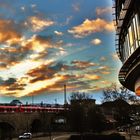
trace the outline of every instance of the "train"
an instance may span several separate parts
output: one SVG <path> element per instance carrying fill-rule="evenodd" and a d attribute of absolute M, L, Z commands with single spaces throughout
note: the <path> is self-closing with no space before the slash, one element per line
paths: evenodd
<path fill-rule="evenodd" d="M 48 107 L 42 106 L 28 105 L 13 105 L 15 106 L 11 105 L 0 105 L 0 113 L 26 113 L 41 112 L 61 112 L 65 110 L 65 108 L 63 107 Z"/>

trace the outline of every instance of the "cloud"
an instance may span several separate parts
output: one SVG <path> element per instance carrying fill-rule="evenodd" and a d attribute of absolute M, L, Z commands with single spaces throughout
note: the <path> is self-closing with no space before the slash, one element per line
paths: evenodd
<path fill-rule="evenodd" d="M 27 21 L 27 22 L 24 23 L 26 27 L 27 25 L 28 28 L 32 28 L 33 31 L 36 32 L 42 31 L 43 29 L 48 27 L 54 25 L 55 22 L 51 20 L 47 19 L 45 19 L 35 16 L 31 16 L 33 17 L 29 17 Z"/>
<path fill-rule="evenodd" d="M 35 4 L 31 4 L 32 9 L 33 8 L 37 7 L 37 5 Z"/>
<path fill-rule="evenodd" d="M 70 63 L 73 64 L 78 68 L 87 68 L 92 66 L 96 66 L 98 65 L 92 62 L 84 61 L 74 60 Z"/>
<path fill-rule="evenodd" d="M 68 54 L 68 52 L 64 49 L 63 48 L 59 48 L 59 52 L 56 53 L 56 56 L 64 56 Z"/>
<path fill-rule="evenodd" d="M 53 48 L 54 47 L 51 41 L 50 37 L 48 37 L 37 35 L 33 35 L 32 37 L 23 43 L 23 47 L 26 49 L 34 51 L 38 53 L 44 52 L 47 48 Z"/>
<path fill-rule="evenodd" d="M 15 47 L 9 46 L 5 47 L 0 48 L 0 55 L 1 61 L 0 59 L 1 63 L 1 67 L 0 68 L 8 68 L 11 66 L 12 66 L 18 63 L 26 57 L 28 51 L 24 50 L 20 47 L 16 47 L 15 45 Z M 6 67 L 5 66 L 6 64 Z"/>
<path fill-rule="evenodd" d="M 7 64 L 2 62 L 0 64 L 0 70 L 5 69 L 7 68 Z"/>
<path fill-rule="evenodd" d="M 52 78 L 53 77 L 56 72 L 57 74 L 57 71 L 52 68 L 49 68 L 49 66 L 51 63 L 52 62 L 49 63 L 45 65 L 43 64 L 36 68 L 32 69 L 31 70 L 27 72 L 27 76 L 28 75 L 32 77 L 30 81 L 30 83 L 32 83 L 43 80 Z"/>
<path fill-rule="evenodd" d="M 70 65 L 66 64 L 63 64 L 61 68 L 62 71 L 70 71 L 68 70 L 72 71 L 70 70 L 77 71 L 84 70 L 88 68 L 93 66 L 97 66 L 98 65 L 92 62 L 86 61 L 74 60 L 70 62 L 72 63 Z"/>
<path fill-rule="evenodd" d="M 73 18 L 73 16 L 68 16 L 65 21 L 65 22 L 59 25 L 64 26 L 68 25 Z"/>
<path fill-rule="evenodd" d="M 109 81 L 104 80 L 100 82 L 102 83 L 100 84 L 108 85 L 106 84 L 111 84 L 111 82 Z"/>
<path fill-rule="evenodd" d="M 113 53 L 111 54 L 113 59 L 115 60 L 119 60 L 119 58 L 117 54 L 118 53 Z"/>
<path fill-rule="evenodd" d="M 98 74 L 96 75 L 101 74 L 106 75 L 112 73 L 109 71 L 111 71 L 109 66 L 100 66 L 96 68 L 88 71 L 87 74 L 91 75 Z"/>
<path fill-rule="evenodd" d="M 51 52 L 48 50 L 54 48 L 56 49 L 54 51 L 58 50 L 57 51 L 59 52 L 59 45 L 55 44 L 52 44 L 51 38 L 50 37 L 35 35 L 28 39 L 24 39 L 26 38 L 20 39 L 17 43 L 19 44 L 12 45 L 14 44 L 3 45 L 3 43 L 0 49 L 0 56 L 1 60 L 0 65 L 0 69 L 8 68 L 15 65 L 25 59 L 38 60 L 42 59 L 46 59 L 47 56 L 54 52 Z M 12 40 L 13 40 L 13 37 L 9 39 Z M 10 38 L 7 38 L 7 42 L 9 41 L 8 39 Z"/>
<path fill-rule="evenodd" d="M 8 78 L 8 79 L 4 81 L 4 79 L 0 84 L 0 89 L 3 90 L 7 91 L 8 94 L 8 91 L 23 90 L 25 88 L 23 87 L 27 84 L 22 84 L 17 81 L 17 79 L 13 78 Z"/>
<path fill-rule="evenodd" d="M 96 15 L 98 16 L 107 14 L 112 13 L 112 7 L 107 7 L 103 8 L 97 7 L 96 10 Z"/>
<path fill-rule="evenodd" d="M 21 32 L 20 25 L 15 23 L 14 21 L 10 20 L 8 20 L 0 19 L 0 43 L 4 43 L 4 44 L 6 43 L 11 45 L 14 44 L 18 43 L 22 38 Z"/>
<path fill-rule="evenodd" d="M 107 66 L 101 66 L 97 69 L 100 70 L 109 70 L 109 67 Z"/>
<path fill-rule="evenodd" d="M 100 61 L 106 61 L 108 59 L 106 57 L 102 57 L 101 56 Z"/>
<path fill-rule="evenodd" d="M 73 35 L 74 35 L 75 38 L 82 38 L 87 36 L 93 33 L 107 31 L 107 32 L 111 32 L 114 31 L 114 27 L 113 22 L 110 22 L 103 19 L 98 18 L 95 20 L 91 20 L 87 19 L 80 25 L 76 26 L 69 30 L 67 31 L 70 33 Z"/>
<path fill-rule="evenodd" d="M 111 69 L 107 66 L 100 66 L 97 70 L 99 73 L 104 74 L 106 75 L 111 73 L 110 70 Z"/>
<path fill-rule="evenodd" d="M 23 11 L 27 10 L 26 9 L 25 6 L 22 6 L 21 9 Z"/>
<path fill-rule="evenodd" d="M 85 74 L 85 76 L 83 76 L 87 79 L 92 80 L 100 80 L 102 78 L 98 75 L 93 75 Z"/>
<path fill-rule="evenodd" d="M 6 85 L 10 85 L 15 83 L 16 81 L 16 79 L 14 78 L 10 78 L 6 80 L 5 80 L 3 84 Z"/>
<path fill-rule="evenodd" d="M 96 38 L 92 40 L 91 43 L 91 44 L 96 45 L 100 45 L 102 42 L 100 39 Z"/>
<path fill-rule="evenodd" d="M 73 3 L 72 8 L 75 10 L 73 11 L 79 12 L 80 10 L 80 4 L 78 3 L 74 4 Z"/>
<path fill-rule="evenodd" d="M 63 34 L 63 33 L 58 31 L 54 31 L 55 34 L 59 36 L 62 36 Z"/>
<path fill-rule="evenodd" d="M 70 43 L 66 43 L 68 44 L 64 44 L 64 46 L 68 47 L 72 47 L 76 44 Z"/>
<path fill-rule="evenodd" d="M 101 73 L 106 75 L 112 73 L 109 71 L 101 71 Z"/>

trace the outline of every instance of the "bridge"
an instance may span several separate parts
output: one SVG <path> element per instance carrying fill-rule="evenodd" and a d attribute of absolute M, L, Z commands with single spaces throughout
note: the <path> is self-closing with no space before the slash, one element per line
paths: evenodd
<path fill-rule="evenodd" d="M 64 114 L 65 108 L 63 107 L 50 107 L 31 105 L 23 105 L 17 106 L 5 105 L 1 105 L 0 108 L 0 140 L 4 140 L 4 136 L 8 136 L 10 137 L 14 135 L 18 135 L 26 131 L 30 131 L 34 132 L 41 131 L 48 131 L 49 128 L 50 130 L 51 123 L 55 123 L 55 122 L 59 123 L 58 119 L 59 120 L 65 119 Z"/>

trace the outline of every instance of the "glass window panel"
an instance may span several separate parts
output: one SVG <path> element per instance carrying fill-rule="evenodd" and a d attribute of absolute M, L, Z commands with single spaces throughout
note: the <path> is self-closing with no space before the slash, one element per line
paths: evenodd
<path fill-rule="evenodd" d="M 129 35 L 130 47 L 132 47 L 133 43 L 133 38 L 131 25 L 128 30 L 129 30 Z"/>
<path fill-rule="evenodd" d="M 136 21 L 135 16 L 133 19 L 133 23 L 135 36 L 135 45 L 137 49 L 138 47 L 138 36 L 137 32 Z"/>
<path fill-rule="evenodd" d="M 137 14 L 135 15 L 136 25 L 138 37 L 139 42 L 140 41 L 140 27 L 139 29 L 140 24 L 139 19 Z M 139 44 L 140 44 L 140 43 L 139 43 Z"/>
<path fill-rule="evenodd" d="M 133 18 L 133 24 L 134 28 L 135 38 L 137 41 L 137 34 L 136 27 L 135 18 Z"/>
<path fill-rule="evenodd" d="M 130 44 L 129 39 L 129 35 L 127 33 L 127 41 L 128 51 L 128 55 L 132 54 L 130 52 Z"/>

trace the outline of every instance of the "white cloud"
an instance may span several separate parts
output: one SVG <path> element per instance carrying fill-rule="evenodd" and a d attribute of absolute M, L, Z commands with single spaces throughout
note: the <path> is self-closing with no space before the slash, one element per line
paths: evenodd
<path fill-rule="evenodd" d="M 96 13 L 98 16 L 110 13 L 112 13 L 112 8 L 110 7 L 101 8 L 97 7 L 96 9 Z"/>
<path fill-rule="evenodd" d="M 76 3 L 77 4 L 73 4 L 72 6 L 74 10 L 74 11 L 79 12 L 80 10 L 80 4 Z"/>
<path fill-rule="evenodd" d="M 59 36 L 62 36 L 63 34 L 63 33 L 58 31 L 54 31 L 55 34 Z"/>
<path fill-rule="evenodd" d="M 102 41 L 100 39 L 96 38 L 92 40 L 91 43 L 91 44 L 96 45 L 98 45 L 102 43 Z"/>

